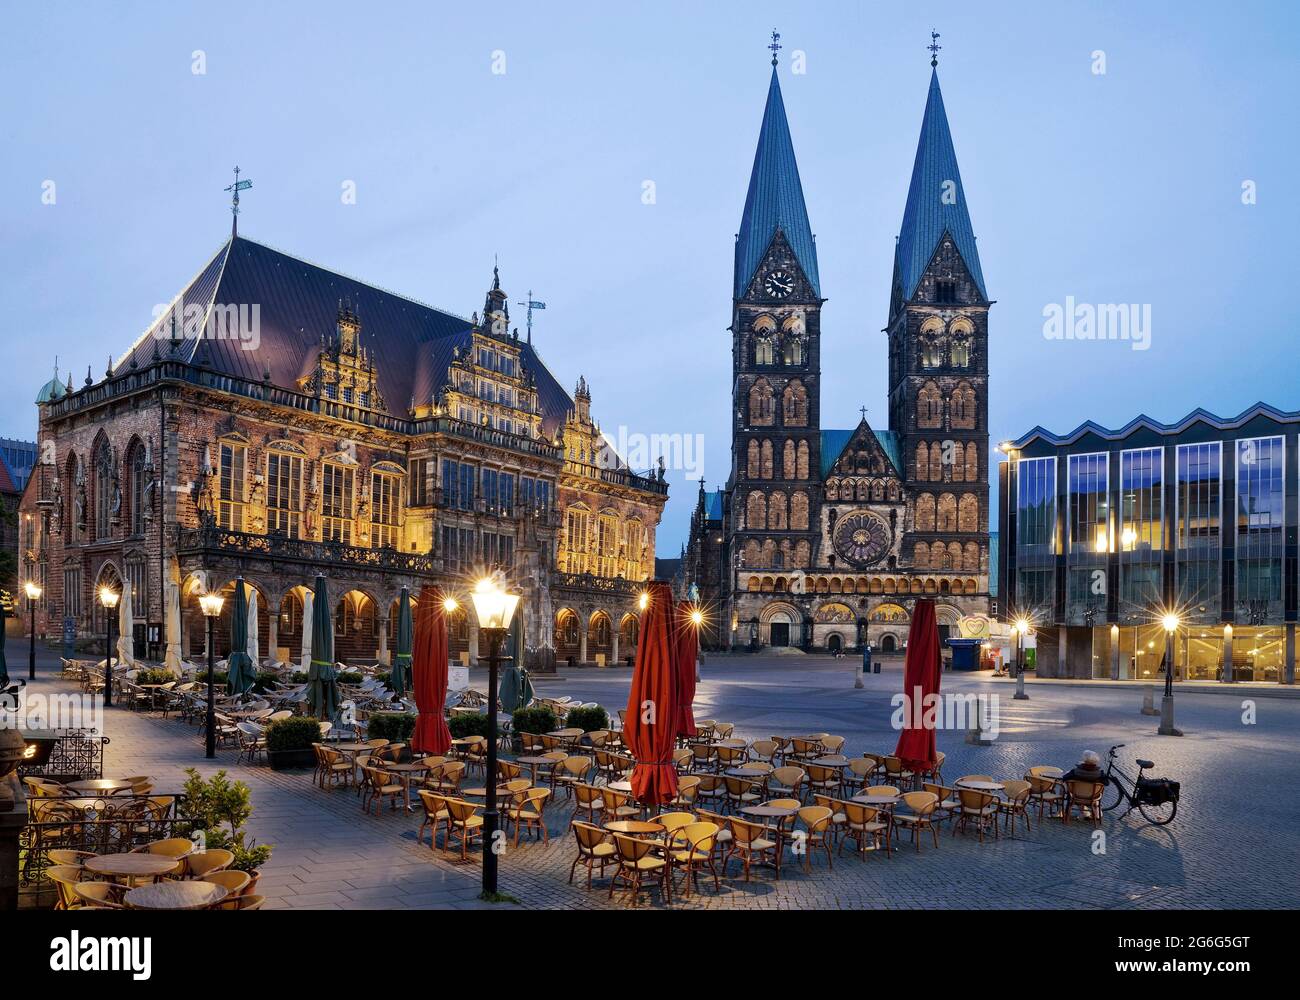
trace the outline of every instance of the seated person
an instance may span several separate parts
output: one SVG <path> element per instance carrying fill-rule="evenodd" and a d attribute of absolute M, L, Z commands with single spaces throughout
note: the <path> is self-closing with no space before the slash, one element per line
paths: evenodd
<path fill-rule="evenodd" d="M 1106 784 L 1107 778 L 1101 767 L 1100 755 L 1092 751 L 1086 751 L 1077 765 L 1057 779 L 1061 782 L 1078 781 Z"/>

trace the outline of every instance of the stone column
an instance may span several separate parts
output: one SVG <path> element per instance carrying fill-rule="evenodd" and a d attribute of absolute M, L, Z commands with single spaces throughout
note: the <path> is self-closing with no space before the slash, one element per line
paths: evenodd
<path fill-rule="evenodd" d="M 377 660 L 381 665 L 390 666 L 391 664 L 388 648 L 388 626 L 389 620 L 387 616 L 377 619 L 378 635 L 378 647 L 376 655 Z"/>
<path fill-rule="evenodd" d="M 478 628 L 475 620 L 467 622 L 468 640 L 468 652 L 471 665 L 477 665 L 479 656 L 478 633 Z"/>
<path fill-rule="evenodd" d="M 1117 680 L 1121 679 L 1120 636 L 1119 627 L 1116 625 L 1111 625 L 1109 630 L 1110 638 L 1110 651 L 1111 667 L 1110 671 L 1112 679 Z"/>
<path fill-rule="evenodd" d="M 1225 683 L 1231 683 L 1233 679 L 1233 669 L 1232 665 L 1233 651 L 1233 630 L 1231 625 L 1225 625 L 1224 630 L 1223 655 L 1221 666 L 1221 681 Z"/>
<path fill-rule="evenodd" d="M 268 622 L 266 646 L 261 652 L 264 657 L 272 659 L 277 658 L 279 609 L 267 607 L 267 618 Z"/>
<path fill-rule="evenodd" d="M 578 663 L 581 664 L 587 662 L 588 642 L 588 628 L 586 623 L 580 619 L 579 624 L 579 635 L 580 641 L 579 648 Z"/>
<path fill-rule="evenodd" d="M 620 628 L 614 624 L 613 620 L 611 620 L 611 629 L 610 664 L 612 665 L 619 660 L 619 652 Z"/>

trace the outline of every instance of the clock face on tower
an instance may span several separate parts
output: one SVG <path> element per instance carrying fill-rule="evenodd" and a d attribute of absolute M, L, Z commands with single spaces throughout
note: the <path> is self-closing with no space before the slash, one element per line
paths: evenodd
<path fill-rule="evenodd" d="M 833 542 L 836 552 L 847 561 L 858 566 L 867 566 L 879 562 L 889 550 L 892 542 L 892 532 L 885 520 L 873 512 L 865 511 L 847 515 L 839 520 L 834 529 Z"/>
<path fill-rule="evenodd" d="M 771 272 L 764 281 L 764 290 L 768 296 L 778 299 L 783 299 L 791 294 L 794 289 L 794 279 L 788 272 L 779 269 Z"/>

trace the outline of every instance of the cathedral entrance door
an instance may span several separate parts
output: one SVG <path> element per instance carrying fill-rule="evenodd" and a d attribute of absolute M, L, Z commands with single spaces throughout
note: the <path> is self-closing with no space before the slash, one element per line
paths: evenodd
<path fill-rule="evenodd" d="M 789 646 L 790 634 L 790 627 L 789 623 L 781 622 L 772 622 L 770 625 L 770 645 L 774 647 L 784 647 Z"/>

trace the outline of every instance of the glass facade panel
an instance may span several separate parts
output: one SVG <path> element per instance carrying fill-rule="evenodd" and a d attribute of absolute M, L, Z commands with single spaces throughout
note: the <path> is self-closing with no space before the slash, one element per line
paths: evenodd
<path fill-rule="evenodd" d="M 1177 477 L 1175 547 L 1175 587 L 1178 604 L 1189 621 L 1208 624 L 1218 623 L 1221 618 L 1222 476 L 1222 448 L 1219 442 L 1178 445 L 1176 456 Z"/>
<path fill-rule="evenodd" d="M 1243 439 L 1236 442 L 1237 499 L 1236 506 L 1236 588 L 1235 619 L 1238 624 L 1258 626 L 1281 620 L 1283 595 L 1284 491 L 1283 483 L 1284 449 L 1283 438 L 1279 437 Z"/>
<path fill-rule="evenodd" d="M 1056 457 L 1019 460 L 1015 465 L 1017 514 L 1016 549 L 1016 565 L 1017 573 L 1016 602 L 1025 612 L 1032 612 L 1039 620 L 1052 620 L 1055 594 L 1056 513 Z"/>
<path fill-rule="evenodd" d="M 1284 629 L 1280 627 L 1236 627 L 1233 636 L 1233 667 L 1234 679 L 1238 681 L 1255 681 L 1278 682 L 1285 680 L 1285 638 Z"/>
<path fill-rule="evenodd" d="M 1121 452 L 1119 550 L 1121 615 L 1127 609 L 1148 609 L 1160 606 L 1163 602 L 1162 559 L 1164 544 L 1163 519 L 1163 449 L 1156 447 Z"/>
<path fill-rule="evenodd" d="M 1112 545 L 1111 538 L 1108 454 L 1069 455 L 1067 488 L 1068 514 L 1067 585 L 1065 619 L 1071 625 L 1095 625 L 1105 621 L 1107 598 L 1107 555 Z"/>

